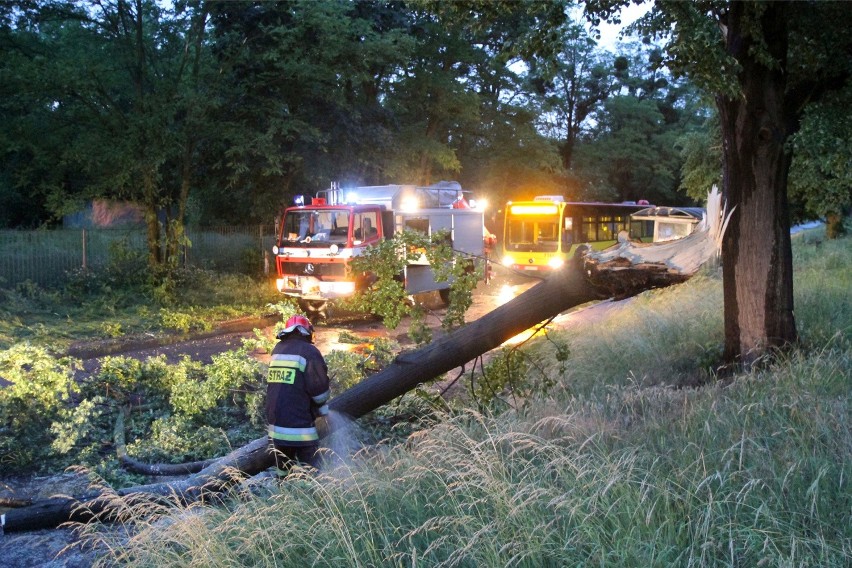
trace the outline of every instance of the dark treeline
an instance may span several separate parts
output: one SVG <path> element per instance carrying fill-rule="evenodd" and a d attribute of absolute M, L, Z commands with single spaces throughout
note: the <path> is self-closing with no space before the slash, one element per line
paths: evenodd
<path fill-rule="evenodd" d="M 131 201 L 145 209 L 149 243 L 172 243 L 151 249 L 151 263 L 166 262 L 183 238 L 184 224 L 266 223 L 298 193 L 311 194 L 335 181 L 345 184 L 428 183 L 453 178 L 495 204 L 540 194 L 561 194 L 571 199 L 618 201 L 645 199 L 661 205 L 691 204 L 721 177 L 718 125 L 710 100 L 666 70 L 663 52 L 653 44 L 623 43 L 616 54 L 599 47 L 582 16 L 570 1 L 321 0 L 259 1 L 177 0 L 6 0 L 0 10 L 0 227 L 25 228 L 50 225 L 96 198 Z"/>
<path fill-rule="evenodd" d="M 259 2 L 113 0 L 16 2 L 2 3 L 2 196 L 4 226 L 31 226 L 45 223 L 95 197 L 126 199 L 154 208 L 171 207 L 190 221 L 240 223 L 265 221 L 295 193 L 312 193 L 334 181 L 345 183 L 426 183 L 453 178 L 497 201 L 537 193 L 562 193 L 578 199 L 645 199 L 668 203 L 685 200 L 678 194 L 680 161 L 673 142 L 684 132 L 701 125 L 703 111 L 688 88 L 672 82 L 663 71 L 658 53 L 635 47 L 631 53 L 617 56 L 598 48 L 582 22 L 571 19 L 567 2 L 405 2 L 326 0 Z"/>

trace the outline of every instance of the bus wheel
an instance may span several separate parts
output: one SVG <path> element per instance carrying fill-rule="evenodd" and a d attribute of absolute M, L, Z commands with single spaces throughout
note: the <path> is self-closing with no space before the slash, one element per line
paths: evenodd
<path fill-rule="evenodd" d="M 438 290 L 440 298 L 444 305 L 449 305 L 450 301 L 450 289 L 448 288 L 444 288 Z"/>

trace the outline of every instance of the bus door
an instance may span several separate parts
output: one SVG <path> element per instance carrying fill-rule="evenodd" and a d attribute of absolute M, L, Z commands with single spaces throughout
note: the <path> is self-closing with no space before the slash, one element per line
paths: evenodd
<path fill-rule="evenodd" d="M 569 212 L 569 209 L 566 207 L 563 212 L 560 237 L 561 245 L 561 253 L 565 256 L 566 260 L 573 251 L 574 248 L 577 244 L 577 239 L 574 233 L 574 219 Z"/>

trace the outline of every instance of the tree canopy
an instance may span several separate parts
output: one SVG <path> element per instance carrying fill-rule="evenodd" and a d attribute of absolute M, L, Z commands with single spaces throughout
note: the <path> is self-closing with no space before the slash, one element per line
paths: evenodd
<path fill-rule="evenodd" d="M 616 56 L 597 49 L 580 21 L 572 21 L 567 2 L 405 2 L 321 0 L 276 2 L 113 0 L 95 2 L 14 0 L 0 6 L 3 84 L 0 193 L 6 226 L 31 226 L 54 222 L 92 198 L 124 199 L 141 204 L 149 213 L 150 241 L 181 238 L 180 223 L 188 219 L 208 224 L 268 221 L 295 193 L 312 193 L 334 181 L 345 183 L 427 183 L 454 178 L 498 203 L 514 197 L 517 191 L 562 192 L 571 169 L 570 150 L 586 119 L 603 111 L 602 103 L 620 84 Z M 152 262 L 168 262 L 168 247 L 152 253 Z M 543 116 L 554 116 L 562 126 L 547 130 Z M 607 187 L 605 193 L 623 199 L 620 188 Z M 587 94 L 568 95 L 572 82 Z M 591 64 L 577 63 L 580 52 Z"/>
<path fill-rule="evenodd" d="M 270 222 L 294 194 L 312 194 L 334 181 L 344 184 L 427 183 L 453 178 L 495 204 L 542 194 L 617 201 L 644 198 L 663 205 L 697 205 L 722 162 L 700 148 L 716 147 L 707 97 L 737 99 L 744 60 L 726 48 L 721 34 L 739 2 L 659 2 L 637 29 L 650 34 L 672 34 L 667 50 L 653 42 L 622 44 L 614 54 L 597 44 L 595 34 L 567 0 L 458 1 L 310 0 L 279 1 L 161 0 L 10 0 L 0 5 L 0 226 L 29 227 L 54 224 L 92 198 L 129 200 L 146 209 L 151 265 L 169 265 L 187 222 L 206 224 Z M 795 18 L 788 17 L 789 65 L 761 35 L 752 44 L 756 64 L 787 67 L 784 133 L 793 134 L 802 115 L 812 124 L 790 142 L 798 156 L 792 172 L 796 210 L 817 216 L 849 205 L 840 151 L 831 159 L 832 139 L 844 133 L 817 126 L 822 109 L 805 110 L 810 102 L 842 83 L 847 58 L 830 57 L 850 34 L 820 22 L 841 22 L 848 9 L 837 3 L 794 3 Z M 745 3 L 742 36 L 752 38 L 776 3 Z M 586 2 L 590 18 L 614 18 L 625 1 Z M 819 187 L 833 188 L 825 200 Z"/>

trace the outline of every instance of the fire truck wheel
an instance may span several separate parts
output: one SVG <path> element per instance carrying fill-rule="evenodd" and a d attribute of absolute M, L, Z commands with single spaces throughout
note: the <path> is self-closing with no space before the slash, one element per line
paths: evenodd
<path fill-rule="evenodd" d="M 327 316 L 327 301 L 317 301 L 301 300 L 299 303 L 302 310 L 307 314 L 309 318 L 314 318 L 325 319 Z"/>

